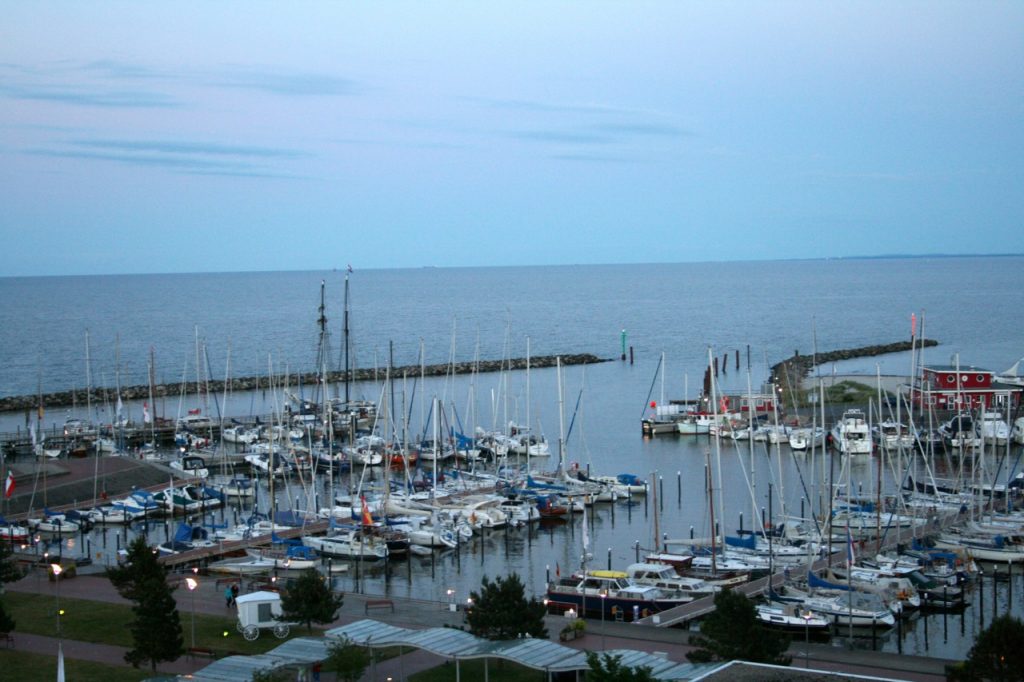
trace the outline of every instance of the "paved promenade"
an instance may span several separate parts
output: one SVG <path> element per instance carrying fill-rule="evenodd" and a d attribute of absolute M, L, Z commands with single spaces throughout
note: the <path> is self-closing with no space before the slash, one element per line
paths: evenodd
<path fill-rule="evenodd" d="M 792 674 L 803 668 L 807 652 L 811 669 L 923 682 L 938 682 L 945 679 L 944 666 L 952 661 L 924 657 L 904 656 L 867 650 L 850 650 L 839 645 L 811 643 L 807 649 L 796 636 L 789 653 L 793 657 Z M 688 631 L 648 627 L 633 624 L 595 621 L 590 619 L 585 637 L 566 644 L 579 649 L 631 649 L 663 653 L 675 662 L 686 662 L 685 653 L 690 650 Z M 444 603 L 393 598 L 396 611 L 374 610 L 365 615 L 365 601 L 374 597 L 347 592 L 337 620 L 319 630 L 336 627 L 369 617 L 400 627 L 421 628 L 463 624 L 462 612 L 450 612 Z M 364 675 L 363 680 L 405 679 L 409 675 L 442 663 L 443 659 L 422 651 L 412 651 L 404 655 L 378 664 Z M 61 583 L 61 597 L 127 604 L 103 575 L 82 575 Z M 195 612 L 234 619 L 234 610 L 226 607 L 223 596 L 224 582 L 218 585 L 216 576 L 199 576 L 200 585 L 195 596 Z M 65 657 L 124 666 L 125 648 L 64 640 Z M 16 650 L 56 655 L 56 638 L 14 632 Z M 10 591 L 56 595 L 56 586 L 39 573 L 7 586 Z M 177 661 L 159 666 L 161 672 L 174 674 L 192 672 L 210 664 L 206 659 L 191 660 L 183 657 Z M 192 612 L 191 594 L 183 588 L 175 592 L 183 620 Z M 547 624 L 549 634 L 554 641 L 565 620 L 562 616 L 550 615 Z"/>

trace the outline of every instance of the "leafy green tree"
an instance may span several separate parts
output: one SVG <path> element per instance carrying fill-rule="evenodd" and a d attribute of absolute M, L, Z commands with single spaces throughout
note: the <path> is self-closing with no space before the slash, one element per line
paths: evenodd
<path fill-rule="evenodd" d="M 282 615 L 277 619 L 284 621 L 295 621 L 306 624 L 308 630 L 312 633 L 312 623 L 326 624 L 333 622 L 343 603 L 342 595 L 333 593 L 329 584 L 314 567 L 304 570 L 298 578 L 290 583 L 281 596 Z"/>
<path fill-rule="evenodd" d="M 651 667 L 641 666 L 634 668 L 622 665 L 622 655 L 614 655 L 607 653 L 599 654 L 587 651 L 586 658 L 590 669 L 586 674 L 587 682 L 655 682 Z"/>
<path fill-rule="evenodd" d="M 184 642 L 178 609 L 173 594 L 174 589 L 166 584 L 166 568 L 157 561 L 157 553 L 148 546 L 144 537 L 138 536 L 127 548 L 127 562 L 123 566 L 107 569 L 107 576 L 121 595 L 135 603 L 132 609 L 135 618 L 129 626 L 133 640 L 133 646 L 125 655 L 125 660 L 135 667 L 148 662 L 155 673 L 157 662 L 175 660 L 184 653 Z"/>
<path fill-rule="evenodd" d="M 6 635 L 15 630 L 16 622 L 5 610 L 2 600 L 0 600 L 0 634 Z"/>
<path fill-rule="evenodd" d="M 957 667 L 951 670 L 946 678 L 952 682 L 985 681 L 998 682 L 1006 682 L 1024 680 L 1024 621 L 1009 615 L 1004 615 L 993 620 L 989 627 L 979 634 L 965 661 Z"/>
<path fill-rule="evenodd" d="M 142 663 L 149 662 L 154 673 L 158 662 L 175 660 L 184 653 L 184 642 L 178 609 L 170 587 L 163 581 L 151 578 L 140 583 L 135 590 L 136 604 L 132 609 L 135 619 L 130 626 L 133 639 L 133 646 L 123 657 L 136 668 Z"/>
<path fill-rule="evenodd" d="M 700 663 L 718 660 L 722 661 L 741 660 L 779 665 L 789 665 L 792 659 L 783 653 L 789 648 L 789 638 L 785 634 L 764 628 L 758 623 L 755 607 L 747 597 L 738 592 L 723 590 L 714 596 L 715 611 L 702 622 L 700 629 L 701 634 L 691 637 L 690 643 L 700 648 L 688 653 L 687 657 L 691 662 Z"/>
<path fill-rule="evenodd" d="M 513 573 L 505 578 L 498 577 L 493 583 L 484 575 L 480 592 L 471 592 L 470 597 L 472 605 L 466 612 L 465 618 L 471 633 L 477 636 L 492 640 L 505 640 L 528 636 L 545 640 L 548 635 L 544 620 L 546 609 L 543 603 L 534 598 L 526 599 L 524 586 L 517 573 Z"/>
<path fill-rule="evenodd" d="M 328 654 L 323 666 L 324 670 L 335 672 L 338 680 L 345 682 L 357 682 L 362 676 L 371 660 L 371 656 L 365 647 L 357 645 L 347 638 L 343 638 L 329 645 Z"/>
<path fill-rule="evenodd" d="M 24 573 L 17 564 L 14 558 L 12 543 L 0 539 L 0 593 L 3 593 L 3 585 L 9 582 L 14 582 L 21 579 Z"/>
<path fill-rule="evenodd" d="M 166 568 L 158 562 L 157 552 L 149 547 L 144 536 L 138 536 L 127 546 L 127 555 L 125 563 L 119 567 L 107 569 L 107 576 L 122 597 L 134 601 L 138 601 L 139 589 L 148 580 L 158 580 L 162 582 L 166 582 Z"/>
<path fill-rule="evenodd" d="M 4 583 L 18 581 L 24 574 L 14 559 L 12 544 L 0 539 L 0 595 L 4 594 Z M 2 600 L 0 600 L 0 634 L 8 634 L 15 630 L 16 622 L 6 611 Z"/>

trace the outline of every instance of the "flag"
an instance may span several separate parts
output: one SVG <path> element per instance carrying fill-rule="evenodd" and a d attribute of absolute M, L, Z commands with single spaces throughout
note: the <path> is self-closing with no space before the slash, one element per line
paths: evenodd
<path fill-rule="evenodd" d="M 200 408 L 197 408 L 193 409 L 189 409 L 188 414 L 193 416 L 201 414 L 201 410 Z"/>
<path fill-rule="evenodd" d="M 37 444 L 37 435 L 36 431 L 35 424 L 29 424 L 29 428 L 33 449 Z"/>
<path fill-rule="evenodd" d="M 916 314 L 912 313 L 911 316 L 911 338 L 913 339 L 916 335 Z"/>
<path fill-rule="evenodd" d="M 4 498 L 9 499 L 13 494 L 15 487 L 15 481 L 12 470 L 9 470 L 8 475 L 5 481 L 4 488 Z"/>
<path fill-rule="evenodd" d="M 347 267 L 347 271 L 348 273 L 352 273 L 353 271 L 351 264 L 348 264 Z"/>
<path fill-rule="evenodd" d="M 360 498 L 361 502 L 362 514 L 362 523 L 365 527 L 373 524 L 372 516 L 371 516 L 365 497 L 365 495 L 361 495 Z"/>
<path fill-rule="evenodd" d="M 64 657 L 63 658 L 62 646 L 61 642 L 58 642 L 58 651 L 57 674 L 57 682 L 65 682 Z"/>
<path fill-rule="evenodd" d="M 557 561 L 556 564 L 556 577 L 560 578 L 560 565 Z"/>
<path fill-rule="evenodd" d="M 584 513 L 582 526 L 583 530 L 583 537 L 582 541 L 584 554 L 589 554 L 590 542 L 587 519 L 586 520 L 586 515 Z"/>
<path fill-rule="evenodd" d="M 119 420 L 121 416 L 123 409 L 123 403 L 120 395 L 118 395 L 117 403 L 116 408 L 116 415 Z"/>
<path fill-rule="evenodd" d="M 151 420 L 147 402 L 144 402 L 143 407 L 143 422 L 148 424 Z"/>

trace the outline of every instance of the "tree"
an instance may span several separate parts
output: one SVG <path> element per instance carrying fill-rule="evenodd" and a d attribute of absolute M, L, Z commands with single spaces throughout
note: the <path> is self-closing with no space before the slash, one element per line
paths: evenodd
<path fill-rule="evenodd" d="M 472 634 L 491 640 L 505 640 L 528 636 L 545 640 L 548 636 L 544 621 L 546 606 L 535 598 L 526 599 L 524 586 L 517 574 L 513 573 L 505 578 L 498 577 L 493 583 L 484 575 L 480 592 L 471 592 L 470 597 L 472 605 L 466 612 L 466 621 Z"/>
<path fill-rule="evenodd" d="M 338 679 L 344 682 L 357 682 L 362 676 L 371 660 L 371 656 L 365 647 L 359 646 L 347 638 L 343 638 L 329 645 L 327 657 L 324 662 L 324 670 L 336 672 Z"/>
<path fill-rule="evenodd" d="M 1004 682 L 1024 680 L 1024 621 L 1009 615 L 1004 615 L 993 620 L 989 627 L 979 634 L 965 661 L 949 673 L 948 678 L 951 682 L 982 680 L 994 682 Z"/>
<path fill-rule="evenodd" d="M 107 576 L 122 597 L 134 601 L 138 601 L 139 590 L 142 584 L 151 579 L 166 582 L 166 568 L 158 562 L 157 552 L 148 546 L 144 536 L 137 536 L 127 547 L 127 553 L 126 562 L 119 567 L 107 569 Z"/>
<path fill-rule="evenodd" d="M 0 635 L 6 635 L 15 630 L 16 622 L 5 610 L 2 600 L 0 600 Z"/>
<path fill-rule="evenodd" d="M 779 665 L 789 665 L 791 658 L 784 654 L 790 644 L 788 636 L 762 627 L 758 622 L 754 605 L 743 594 L 729 590 L 723 590 L 715 595 L 714 601 L 715 609 L 702 623 L 700 628 L 701 634 L 691 637 L 690 643 L 700 648 L 687 654 L 687 658 L 695 664 L 717 660 L 725 661 L 742 660 Z"/>
<path fill-rule="evenodd" d="M 282 615 L 277 620 L 304 622 L 311 633 L 313 623 L 325 624 L 333 622 L 343 603 L 342 595 L 334 593 L 325 579 L 313 568 L 308 568 L 297 579 L 290 583 L 281 596 Z"/>
<path fill-rule="evenodd" d="M 135 618 L 129 627 L 133 640 L 133 646 L 123 657 L 136 668 L 142 663 L 149 662 L 154 673 L 158 662 L 175 660 L 184 653 L 184 641 L 177 605 L 173 595 L 173 588 L 166 584 L 166 568 L 157 561 L 156 553 L 148 546 L 144 537 L 139 535 L 127 548 L 127 561 L 125 565 L 107 570 L 108 577 L 121 595 L 135 603 L 132 609 Z"/>
<path fill-rule="evenodd" d="M 3 585 L 8 582 L 18 581 L 24 574 L 14 560 L 11 545 L 7 542 L 0 539 L 0 594 L 4 593 Z M 8 634 L 16 628 L 16 622 L 5 610 L 2 600 L 0 600 L 0 634 Z"/>
<path fill-rule="evenodd" d="M 0 593 L 3 593 L 3 584 L 19 580 L 23 577 L 24 573 L 17 564 L 13 556 L 12 544 L 4 540 L 0 540 Z"/>
<path fill-rule="evenodd" d="M 599 654 L 587 651 L 586 658 L 590 669 L 586 674 L 587 682 L 654 682 L 651 667 L 641 666 L 634 668 L 621 665 L 622 655 L 614 655 L 607 653 Z"/>

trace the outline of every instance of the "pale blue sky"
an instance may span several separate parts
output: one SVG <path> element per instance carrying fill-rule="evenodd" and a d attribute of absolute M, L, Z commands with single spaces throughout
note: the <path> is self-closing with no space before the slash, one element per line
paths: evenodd
<path fill-rule="evenodd" d="M 806 258 L 903 253 L 1003 253 L 1024 251 L 1024 2 L 362 2 L 67 2 L 3 1 L 0 38 L 0 275 L 404 267 Z"/>

